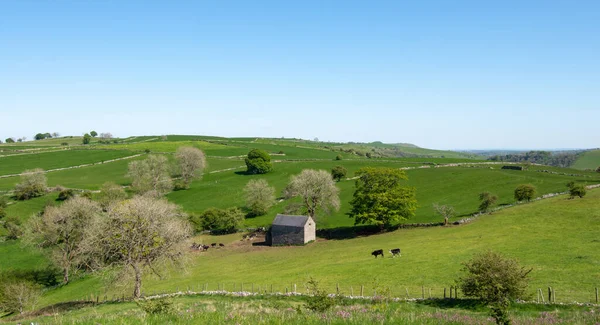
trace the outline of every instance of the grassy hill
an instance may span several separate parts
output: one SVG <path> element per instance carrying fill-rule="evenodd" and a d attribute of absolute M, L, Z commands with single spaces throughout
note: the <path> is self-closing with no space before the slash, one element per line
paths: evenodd
<path fill-rule="evenodd" d="M 400 230 L 385 234 L 341 240 L 321 240 L 303 247 L 275 247 L 253 246 L 249 243 L 239 241 L 241 234 L 213 237 L 200 236 L 191 240 L 204 243 L 217 242 L 226 243 L 226 248 L 202 253 L 188 252 L 189 264 L 185 271 L 173 270 L 166 279 L 147 278 L 143 290 L 148 293 L 177 290 L 207 284 L 211 290 L 217 289 L 217 282 L 232 291 L 235 284 L 239 290 L 241 284 L 250 289 L 251 283 L 281 291 L 295 283 L 301 285 L 311 276 L 320 280 L 333 292 L 337 283 L 346 294 L 352 285 L 355 291 L 362 285 L 372 290 L 373 286 L 389 287 L 394 295 L 404 296 L 407 288 L 411 295 L 418 296 L 422 287 L 431 288 L 434 296 L 442 296 L 443 288 L 451 285 L 460 271 L 461 263 L 469 259 L 474 253 L 487 249 L 493 249 L 518 259 L 525 266 L 532 268 L 530 292 L 549 286 L 556 288 L 558 301 L 592 301 L 594 289 L 600 282 L 600 240 L 600 190 L 592 190 L 587 198 L 571 200 L 562 196 L 526 204 L 481 217 L 470 225 Z M 118 294 L 129 291 L 129 287 L 104 290 L 105 285 L 100 278 L 91 276 L 49 292 L 44 298 L 44 305 L 77 298 L 85 294 Z M 403 253 L 402 258 L 373 258 L 369 253 L 376 249 L 388 249 L 400 247 Z"/>
<path fill-rule="evenodd" d="M 582 154 L 572 166 L 573 168 L 581 170 L 594 170 L 600 166 L 600 150 L 590 150 Z"/>
<path fill-rule="evenodd" d="M 202 236 L 192 239 L 198 242 L 224 242 L 228 248 L 201 253 L 187 253 L 189 266 L 186 272 L 173 271 L 166 280 L 147 278 L 145 291 L 169 291 L 208 282 L 213 290 L 220 282 L 229 287 L 243 282 L 274 286 L 282 291 L 293 283 L 301 284 L 310 276 L 315 276 L 331 289 L 338 282 L 347 293 L 350 286 L 389 286 L 395 295 L 420 291 L 421 285 L 432 288 L 434 295 L 441 295 L 443 287 L 452 284 L 462 262 L 481 249 L 494 248 L 518 259 L 534 268 L 534 286 L 554 286 L 558 291 L 558 299 L 587 301 L 600 277 L 597 268 L 600 262 L 596 238 L 600 238 L 598 225 L 599 191 L 595 190 L 582 200 L 567 200 L 561 197 L 518 206 L 481 218 L 472 224 L 456 227 L 403 230 L 366 237 L 358 237 L 351 230 L 343 240 L 321 240 L 305 247 L 270 248 L 239 242 L 241 234 L 211 237 Z M 126 186 L 132 181 L 125 177 L 130 160 L 105 161 L 142 154 L 130 159 L 144 159 L 147 152 L 166 155 L 171 161 L 178 146 L 193 146 L 204 150 L 208 157 L 208 165 L 202 179 L 194 181 L 188 190 L 171 192 L 166 197 L 189 213 L 200 213 L 210 207 L 225 208 L 244 205 L 242 190 L 250 179 L 265 178 L 280 194 L 291 176 L 307 168 L 328 170 L 339 164 L 348 170 L 348 178 L 339 182 L 341 210 L 330 215 L 318 214 L 318 229 L 353 229 L 353 221 L 347 215 L 354 190 L 353 172 L 365 166 L 404 168 L 409 179 L 405 184 L 416 187 L 419 208 L 410 222 L 440 222 L 432 208 L 433 203 L 453 205 L 460 219 L 477 211 L 479 192 L 489 191 L 499 195 L 499 205 L 514 204 L 513 191 L 518 184 L 531 183 L 537 187 L 539 195 L 566 191 L 565 184 L 572 181 L 588 184 L 600 184 L 600 174 L 590 171 L 534 165 L 523 171 L 501 170 L 501 164 L 488 164 L 461 154 L 454 155 L 437 153 L 429 156 L 397 158 L 391 157 L 367 158 L 356 151 L 375 152 L 384 148 L 401 147 L 407 150 L 422 150 L 408 145 L 364 144 L 335 144 L 293 139 L 228 138 L 168 135 L 166 141 L 160 136 L 135 137 L 119 139 L 120 143 L 57 147 L 50 152 L 23 149 L 52 148 L 59 139 L 20 143 L 16 146 L 1 144 L 0 150 L 17 147 L 20 155 L 0 157 L 0 175 L 14 174 L 30 168 L 51 169 L 91 164 L 85 167 L 47 172 L 48 186 L 60 185 L 83 190 L 97 190 L 104 182 L 111 181 Z M 0 242 L 0 269 L 36 272 L 47 269 L 48 261 L 41 253 L 22 246 L 19 241 Z M 42 304 L 75 299 L 90 293 L 115 294 L 130 290 L 125 287 L 104 289 L 106 285 L 99 276 L 87 276 L 69 285 L 48 291 Z M 274 171 L 264 175 L 245 175 L 244 155 L 253 148 L 261 148 L 273 154 Z M 24 221 L 47 204 L 57 204 L 55 192 L 42 197 L 27 201 L 11 202 L 6 214 Z M 280 201 L 264 216 L 246 219 L 246 226 L 268 226 L 276 214 L 283 211 L 288 202 Z M 405 256 L 399 259 L 374 259 L 368 254 L 375 249 L 389 249 L 401 246 Z M 19 177 L 0 178 L 0 191 L 10 191 L 18 181 Z M 336 155 L 342 155 L 342 160 L 335 160 Z"/>

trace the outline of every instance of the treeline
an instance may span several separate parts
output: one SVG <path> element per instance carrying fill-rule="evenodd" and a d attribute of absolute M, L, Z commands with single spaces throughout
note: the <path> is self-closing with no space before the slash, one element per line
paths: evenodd
<path fill-rule="evenodd" d="M 495 155 L 488 158 L 487 160 L 505 162 L 522 162 L 539 164 L 560 167 L 568 167 L 574 164 L 583 152 L 583 151 L 556 152 L 544 151 L 530 151 L 524 153 L 501 155 Z"/>

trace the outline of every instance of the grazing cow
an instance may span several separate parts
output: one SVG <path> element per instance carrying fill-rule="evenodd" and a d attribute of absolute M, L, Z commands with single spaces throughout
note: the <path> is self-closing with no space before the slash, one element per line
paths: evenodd
<path fill-rule="evenodd" d="M 212 243 L 211 245 L 212 247 L 216 247 L 217 245 L 217 243 Z"/>
<path fill-rule="evenodd" d="M 378 255 L 382 255 L 380 256 L 384 257 L 383 250 L 384 249 L 378 249 L 380 250 L 376 250 L 371 253 L 371 255 L 373 255 L 376 259 Z"/>
<path fill-rule="evenodd" d="M 396 248 L 394 249 L 393 249 L 389 251 L 392 255 L 392 257 L 399 256 L 401 256 L 401 252 L 400 248 Z"/>
<path fill-rule="evenodd" d="M 226 246 L 222 243 L 219 243 L 220 248 L 221 247 L 225 247 Z"/>
<path fill-rule="evenodd" d="M 209 249 L 211 247 L 207 245 L 205 245 L 200 246 L 204 249 L 202 250 L 206 250 L 205 251 Z"/>

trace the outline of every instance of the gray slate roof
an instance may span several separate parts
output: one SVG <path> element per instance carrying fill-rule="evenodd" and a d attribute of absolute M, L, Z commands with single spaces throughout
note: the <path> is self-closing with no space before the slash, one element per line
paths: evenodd
<path fill-rule="evenodd" d="M 304 228 L 305 225 L 309 218 L 308 216 L 300 216 L 286 215 L 278 214 L 274 220 L 272 225 L 286 226 L 293 227 L 299 227 Z"/>

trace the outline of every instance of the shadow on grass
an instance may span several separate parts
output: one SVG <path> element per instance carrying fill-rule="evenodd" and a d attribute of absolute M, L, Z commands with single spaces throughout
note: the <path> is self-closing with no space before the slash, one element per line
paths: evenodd
<path fill-rule="evenodd" d="M 416 302 L 419 304 L 442 309 L 461 309 L 473 311 L 487 311 L 487 306 L 480 301 L 476 299 L 467 299 L 445 298 L 439 298 L 435 299 L 429 299 L 423 300 Z"/>

